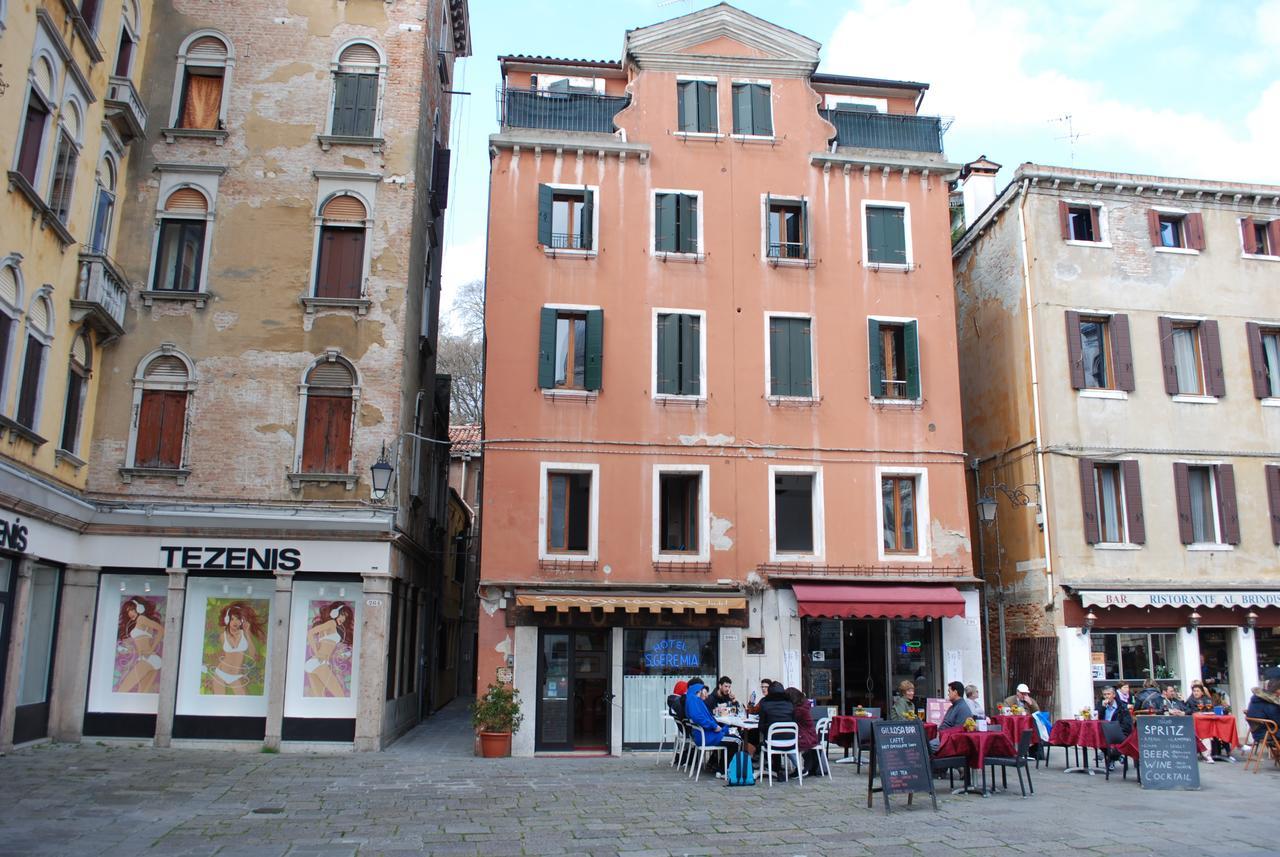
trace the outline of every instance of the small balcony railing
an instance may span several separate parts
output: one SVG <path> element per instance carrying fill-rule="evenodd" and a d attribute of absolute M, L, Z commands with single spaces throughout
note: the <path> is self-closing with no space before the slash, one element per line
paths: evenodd
<path fill-rule="evenodd" d="M 945 129 L 943 120 L 939 117 L 892 114 L 834 109 L 819 111 L 823 118 L 836 126 L 838 146 L 912 151 L 916 152 L 943 153 L 942 137 Z"/>
<path fill-rule="evenodd" d="M 580 233 L 573 234 L 553 232 L 551 236 L 551 249 L 572 249 L 576 250 L 589 249 L 584 235 Z"/>
<path fill-rule="evenodd" d="M 557 92 L 543 90 L 513 89 L 497 87 L 497 102 L 498 120 L 502 128 L 530 128 L 572 132 L 615 133 L 614 116 L 630 103 L 630 96 L 611 96 L 593 93 Z"/>
<path fill-rule="evenodd" d="M 126 142 L 142 136 L 145 131 L 147 119 L 147 112 L 138 93 L 131 80 L 123 77 L 111 76 L 109 82 L 105 102 L 109 118 L 117 125 L 117 131 Z"/>
<path fill-rule="evenodd" d="M 807 258 L 807 246 L 802 242 L 769 242 L 767 250 L 768 257 L 772 259 L 791 259 L 802 260 Z"/>
<path fill-rule="evenodd" d="M 99 253 L 85 252 L 80 254 L 80 271 L 76 299 L 72 300 L 73 315 L 78 315 L 77 321 L 83 319 L 96 328 L 105 336 L 112 338 L 122 335 L 129 290 L 126 277 L 107 255 Z"/>

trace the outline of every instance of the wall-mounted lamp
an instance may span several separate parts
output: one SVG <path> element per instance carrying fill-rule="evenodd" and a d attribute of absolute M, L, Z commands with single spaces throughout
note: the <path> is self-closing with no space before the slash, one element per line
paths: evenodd
<path fill-rule="evenodd" d="M 1195 633 L 1196 629 L 1198 629 L 1202 617 L 1198 612 L 1193 611 L 1188 619 L 1187 632 L 1190 633 Z"/>
<path fill-rule="evenodd" d="M 371 466 L 371 479 L 372 483 L 371 496 L 376 501 L 381 501 L 385 499 L 388 493 L 394 468 L 388 461 L 386 446 L 384 441 L 380 456 L 377 462 Z"/>
<path fill-rule="evenodd" d="M 1250 611 L 1246 614 L 1245 621 L 1246 628 L 1244 633 L 1249 633 L 1255 629 L 1259 618 L 1257 614 L 1253 611 Z"/>
<path fill-rule="evenodd" d="M 1082 628 L 1080 632 L 1080 636 L 1088 636 L 1095 625 L 1097 620 L 1096 615 L 1090 610 L 1086 615 L 1084 619 Z"/>
<path fill-rule="evenodd" d="M 977 503 L 979 518 L 982 523 L 989 523 L 995 519 L 997 508 L 997 504 L 994 496 L 983 496 Z"/>

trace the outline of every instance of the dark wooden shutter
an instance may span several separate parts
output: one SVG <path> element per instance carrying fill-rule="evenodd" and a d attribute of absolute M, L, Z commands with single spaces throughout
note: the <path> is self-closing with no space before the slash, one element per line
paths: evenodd
<path fill-rule="evenodd" d="M 80 15 L 91 31 L 97 32 L 99 0 L 82 0 L 80 7 Z"/>
<path fill-rule="evenodd" d="M 1254 221 L 1250 218 L 1244 218 L 1240 221 L 1241 225 L 1242 241 L 1244 252 L 1247 254 L 1256 254 L 1258 251 L 1254 226 Z"/>
<path fill-rule="evenodd" d="M 794 395 L 807 397 L 813 395 L 812 361 L 811 350 L 811 329 L 812 321 L 808 319 L 790 319 L 789 345 L 790 349 L 791 382 Z"/>
<path fill-rule="evenodd" d="M 448 147 L 437 145 L 433 151 L 431 201 L 437 212 L 447 209 L 451 156 L 451 151 Z"/>
<path fill-rule="evenodd" d="M 888 209 L 886 213 L 884 236 L 887 255 L 886 261 L 895 264 L 906 264 L 907 260 L 906 255 L 905 216 L 904 209 Z"/>
<path fill-rule="evenodd" d="M 84 387 L 84 377 L 74 371 L 68 371 L 67 391 L 64 406 L 64 418 L 60 443 L 60 448 L 74 454 L 77 452 L 81 413 L 82 396 Z"/>
<path fill-rule="evenodd" d="M 792 395 L 790 359 L 790 351 L 788 347 L 788 331 L 786 318 L 775 317 L 769 319 L 770 349 L 770 382 L 769 395 L 776 396 Z"/>
<path fill-rule="evenodd" d="M 1246 336 L 1250 362 L 1252 383 L 1255 397 L 1260 399 L 1270 397 L 1270 386 L 1262 338 L 1261 327 L 1257 322 L 1246 322 Z"/>
<path fill-rule="evenodd" d="M 1267 224 L 1267 232 L 1270 244 L 1269 248 L 1269 255 L 1274 256 L 1280 256 L 1280 219 L 1276 219 Z"/>
<path fill-rule="evenodd" d="M 552 224 L 553 218 L 552 211 L 553 207 L 554 189 L 547 185 L 539 184 L 538 191 L 537 240 L 540 245 L 550 247 L 552 243 Z"/>
<path fill-rule="evenodd" d="M 1127 314 L 1116 314 L 1110 317 L 1109 325 L 1110 329 L 1115 385 L 1117 389 L 1132 392 L 1136 388 L 1129 320 Z"/>
<path fill-rule="evenodd" d="M 676 314 L 662 314 L 657 317 L 656 328 L 656 393 L 670 395 L 678 392 L 679 359 L 679 346 L 677 333 L 678 323 Z"/>
<path fill-rule="evenodd" d="M 732 89 L 733 123 L 733 134 L 752 134 L 751 109 L 752 101 L 750 84 L 733 84 Z"/>
<path fill-rule="evenodd" d="M 140 404 L 134 456 L 135 466 L 176 469 L 181 466 L 183 437 L 185 430 L 185 412 L 188 393 L 184 391 L 144 390 Z"/>
<path fill-rule="evenodd" d="M 163 414 L 159 450 L 159 466 L 177 469 L 182 466 L 182 450 L 185 431 L 186 408 L 189 394 L 184 391 L 163 391 Z"/>
<path fill-rule="evenodd" d="M 16 420 L 25 427 L 34 429 L 36 420 L 36 408 L 45 347 L 38 339 L 29 336 L 27 340 Z"/>
<path fill-rule="evenodd" d="M 749 86 L 751 105 L 751 134 L 768 136 L 772 134 L 771 95 L 771 87 L 763 85 L 753 84 Z"/>
<path fill-rule="evenodd" d="M 378 76 L 374 74 L 359 74 L 354 76 L 357 81 L 352 135 L 366 137 L 372 137 L 375 131 L 376 123 L 378 88 Z"/>
<path fill-rule="evenodd" d="M 32 186 L 36 184 L 39 161 L 48 112 L 33 92 L 30 97 L 24 125 L 19 156 L 16 171 L 23 175 Z"/>
<path fill-rule="evenodd" d="M 690 112 L 696 112 L 696 100 L 690 103 L 693 98 L 694 82 L 677 82 L 677 105 L 678 115 L 677 127 L 682 132 L 696 131 L 696 126 L 693 121 L 694 117 L 690 116 Z M 690 111 L 691 106 L 694 110 Z"/>
<path fill-rule="evenodd" d="M 1072 238 L 1070 215 L 1069 206 L 1065 201 L 1059 201 L 1058 207 L 1061 235 L 1064 240 L 1068 240 Z"/>
<path fill-rule="evenodd" d="M 800 227 L 803 255 L 806 260 L 810 258 L 810 251 L 809 222 L 807 204 L 807 199 L 800 200 Z"/>
<path fill-rule="evenodd" d="M 883 209 L 875 207 L 866 207 L 865 212 L 865 225 L 866 233 L 867 261 L 873 263 L 886 261 L 883 251 L 884 237 L 884 226 Z"/>
<path fill-rule="evenodd" d="M 675 194 L 664 193 L 655 196 L 655 247 L 658 252 L 676 252 L 678 247 L 676 229 L 677 203 Z"/>
<path fill-rule="evenodd" d="M 697 221 L 698 216 L 696 196 L 685 194 L 676 195 L 678 211 L 677 218 L 678 224 L 677 251 L 683 253 L 696 253 L 700 251 L 697 240 L 698 236 Z"/>
<path fill-rule="evenodd" d="M 317 297 L 354 299 L 361 297 L 365 232 L 364 228 L 353 228 L 325 226 L 321 232 L 321 243 L 317 274 Z"/>
<path fill-rule="evenodd" d="M 313 392 L 308 397 L 303 443 L 302 471 L 308 473 L 347 473 L 350 463 L 352 399 L 349 395 L 319 395 Z"/>
<path fill-rule="evenodd" d="M 698 114 L 697 131 L 705 133 L 716 133 L 718 129 L 717 88 L 715 83 L 699 81 L 696 85 L 697 91 L 697 106 Z"/>
<path fill-rule="evenodd" d="M 337 136 L 356 136 L 357 120 L 357 109 L 359 93 L 359 80 L 362 75 L 347 73 L 336 73 L 335 78 L 335 88 L 332 133 Z"/>
<path fill-rule="evenodd" d="M 602 386 L 603 340 L 603 310 L 587 310 L 586 315 L 586 330 L 584 384 L 585 390 L 600 390 Z"/>
<path fill-rule="evenodd" d="M 1194 543 L 1194 530 L 1191 515 L 1191 505 L 1189 483 L 1189 466 L 1185 463 L 1177 463 L 1173 464 L 1175 494 L 1180 542 L 1185 545 Z"/>
<path fill-rule="evenodd" d="M 1200 323 L 1201 348 L 1203 357 L 1206 380 L 1207 394 L 1216 397 L 1225 397 L 1225 378 L 1222 360 L 1218 322 L 1214 320 L 1205 320 Z"/>
<path fill-rule="evenodd" d="M 0 313 L 0 388 L 4 387 L 3 382 L 6 377 L 9 366 L 10 343 L 14 322 L 6 314 Z M 1 268 L 0 273 L 4 273 Z"/>
<path fill-rule="evenodd" d="M 540 312 L 540 322 L 538 364 L 538 386 L 542 389 L 555 389 L 556 323 L 558 314 L 554 308 L 543 307 Z"/>
<path fill-rule="evenodd" d="M 1234 545 L 1240 544 L 1240 527 L 1233 465 L 1229 464 L 1215 465 L 1220 520 L 1223 543 Z"/>
<path fill-rule="evenodd" d="M 869 384 L 870 396 L 876 398 L 882 398 L 884 394 L 884 364 L 883 345 L 879 322 L 875 319 L 868 319 Z"/>
<path fill-rule="evenodd" d="M 904 352 L 906 364 L 906 397 L 913 400 L 921 398 L 921 386 L 919 351 L 918 326 L 916 321 L 911 321 L 904 324 Z"/>
<path fill-rule="evenodd" d="M 1152 245 L 1158 247 L 1162 245 L 1160 230 L 1159 213 L 1153 209 L 1148 209 L 1147 216 L 1149 230 L 1149 234 Z"/>
<path fill-rule="evenodd" d="M 580 229 L 582 238 L 581 248 L 585 250 L 594 249 L 594 192 L 588 189 L 583 189 L 583 195 L 582 220 Z"/>
<path fill-rule="evenodd" d="M 1100 533 L 1098 507 L 1095 483 L 1095 469 L 1093 459 L 1082 458 L 1078 460 L 1082 506 L 1083 531 L 1087 544 L 1097 544 L 1100 540 Z"/>
<path fill-rule="evenodd" d="M 1088 210 L 1089 212 L 1092 235 L 1092 240 L 1100 243 L 1103 239 L 1100 228 L 1100 209 L 1096 206 L 1090 206 Z"/>
<path fill-rule="evenodd" d="M 1166 391 L 1169 395 L 1176 395 L 1179 391 L 1178 376 L 1173 344 L 1173 320 L 1167 317 L 1158 317 L 1158 326 L 1159 342 L 1161 357 L 1163 378 Z"/>
<path fill-rule="evenodd" d="M 1134 459 L 1121 462 L 1128 540 L 1131 544 L 1145 544 L 1145 523 L 1140 478 L 1139 463 Z"/>
<path fill-rule="evenodd" d="M 679 316 L 680 363 L 679 392 L 683 395 L 700 395 L 700 316 L 684 314 Z"/>
<path fill-rule="evenodd" d="M 1065 312 L 1069 370 L 1070 382 L 1073 389 L 1083 389 L 1085 385 L 1085 374 L 1082 345 L 1080 316 L 1079 312 L 1069 310 Z"/>
<path fill-rule="evenodd" d="M 1202 251 L 1205 247 L 1203 220 L 1201 213 L 1192 213 L 1186 216 L 1184 223 L 1184 228 L 1188 248 Z"/>
<path fill-rule="evenodd" d="M 127 33 L 122 30 L 118 48 L 117 60 L 114 74 L 118 77 L 129 77 L 132 55 L 134 47 L 134 43 Z"/>
<path fill-rule="evenodd" d="M 1280 466 L 1274 465 L 1266 465 L 1264 471 L 1269 508 L 1272 536 L 1274 544 L 1280 545 Z"/>

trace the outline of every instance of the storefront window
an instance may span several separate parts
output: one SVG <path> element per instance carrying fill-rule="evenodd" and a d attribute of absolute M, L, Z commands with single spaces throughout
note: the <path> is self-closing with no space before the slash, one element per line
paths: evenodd
<path fill-rule="evenodd" d="M 1259 674 L 1270 668 L 1280 666 L 1280 628 L 1257 628 L 1255 632 Z"/>
<path fill-rule="evenodd" d="M 817 705 L 840 706 L 842 677 L 841 666 L 841 620 L 810 618 L 803 621 L 804 648 L 802 653 L 803 679 L 803 690 Z"/>
<path fill-rule="evenodd" d="M 900 681 L 911 680 L 916 687 L 916 699 L 922 708 L 925 698 L 942 696 L 936 665 L 934 637 L 934 623 L 923 619 L 890 620 L 890 696 L 895 695 Z"/>
<path fill-rule="evenodd" d="M 662 736 L 662 715 L 666 710 L 666 698 L 677 681 L 699 675 L 712 687 L 718 676 L 718 630 L 631 630 L 624 630 L 623 685 L 623 742 L 628 746 L 656 744 Z M 750 689 L 735 686 L 735 691 L 743 700 Z"/>
<path fill-rule="evenodd" d="M 18 691 L 17 706 L 46 702 L 51 668 L 59 573 L 54 567 L 35 566 L 32 571 L 28 620 Z"/>
<path fill-rule="evenodd" d="M 1101 687 L 1127 680 L 1137 690 L 1145 679 L 1151 678 L 1157 681 L 1178 681 L 1176 633 L 1096 633 L 1092 634 L 1092 672 L 1096 692 L 1100 693 Z"/>

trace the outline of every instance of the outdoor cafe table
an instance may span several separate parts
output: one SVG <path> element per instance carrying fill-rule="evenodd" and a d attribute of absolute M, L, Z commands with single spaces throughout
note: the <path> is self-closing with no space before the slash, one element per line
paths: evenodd
<path fill-rule="evenodd" d="M 1079 762 L 1080 749 L 1085 749 L 1085 764 L 1065 768 L 1064 773 L 1082 772 L 1091 775 L 1106 771 L 1087 765 L 1089 749 L 1101 750 L 1107 747 L 1101 721 L 1094 719 L 1089 720 L 1059 720 L 1055 722 L 1050 733 L 1049 745 L 1054 746 L 1073 747 L 1077 748 L 1077 762 Z"/>
<path fill-rule="evenodd" d="M 987 794 L 986 770 L 985 763 L 987 756 L 1015 757 L 1017 752 L 1015 744 L 1011 741 L 1010 736 L 1003 731 L 969 732 L 960 727 L 939 732 L 940 742 L 938 748 L 933 754 L 934 758 L 954 756 L 963 756 L 970 771 L 977 769 L 982 772 L 982 783 L 981 794 Z M 972 793 L 971 776 L 967 775 L 965 786 L 954 793 Z"/>
<path fill-rule="evenodd" d="M 852 763 L 857 760 L 849 756 L 849 752 L 857 742 L 857 723 L 859 719 L 875 719 L 868 715 L 863 717 L 848 715 L 837 715 L 832 717 L 828 735 L 828 739 L 845 750 L 845 758 L 836 760 L 836 764 L 845 763 Z M 937 737 L 938 729 L 936 724 L 924 722 L 923 725 L 927 741 Z"/>
<path fill-rule="evenodd" d="M 1224 714 L 1197 713 L 1193 715 L 1196 735 L 1197 739 L 1204 740 L 1215 739 L 1226 746 L 1229 753 L 1239 745 L 1239 738 L 1237 722 L 1234 715 Z"/>
<path fill-rule="evenodd" d="M 1031 741 L 1033 745 L 1039 743 L 1038 731 L 1032 716 L 1028 714 L 1013 714 L 1009 715 L 995 715 L 989 718 L 989 722 L 999 724 L 1007 735 L 1011 736 L 1011 740 L 1016 744 L 1023 731 L 1030 730 L 1032 735 Z"/>

